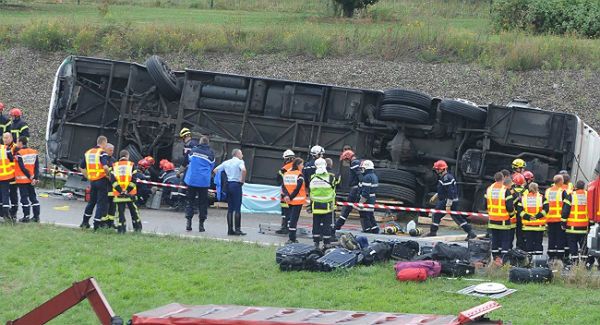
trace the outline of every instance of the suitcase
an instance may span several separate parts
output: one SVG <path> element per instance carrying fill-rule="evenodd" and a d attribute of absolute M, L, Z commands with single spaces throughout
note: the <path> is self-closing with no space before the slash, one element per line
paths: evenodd
<path fill-rule="evenodd" d="M 315 251 L 314 245 L 307 244 L 301 243 L 291 243 L 293 244 L 288 244 L 284 246 L 277 249 L 276 254 L 276 264 L 280 264 L 283 259 L 291 256 L 298 257 L 302 259 L 306 259 L 309 255 Z"/>
<path fill-rule="evenodd" d="M 336 269 L 349 268 L 355 266 L 357 263 L 357 253 L 343 248 L 334 248 L 317 260 L 317 262 L 321 271 L 328 272 Z"/>
<path fill-rule="evenodd" d="M 460 277 L 473 275 L 475 271 L 475 267 L 467 261 L 455 260 L 443 260 L 445 261 L 440 261 L 441 265 L 441 273 L 455 277 Z"/>
<path fill-rule="evenodd" d="M 391 254 L 391 258 L 397 260 L 401 260 L 410 261 L 416 256 L 419 251 L 419 243 L 415 241 L 409 240 L 410 241 L 400 242 L 394 243 Z"/>
<path fill-rule="evenodd" d="M 545 268 L 534 268 L 530 269 L 518 267 L 512 267 L 509 273 L 509 281 L 515 283 L 530 283 L 528 282 L 539 283 L 547 282 L 553 279 L 553 275 L 552 270 Z"/>
<path fill-rule="evenodd" d="M 479 263 L 488 264 L 491 259 L 491 240 L 484 240 L 472 239 L 468 241 L 468 249 L 470 257 L 470 263 Z"/>

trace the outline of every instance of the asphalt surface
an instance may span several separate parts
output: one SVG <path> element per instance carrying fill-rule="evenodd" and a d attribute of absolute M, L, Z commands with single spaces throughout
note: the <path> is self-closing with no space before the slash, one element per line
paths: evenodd
<path fill-rule="evenodd" d="M 228 236 L 226 222 L 227 208 L 208 208 L 208 218 L 205 224 L 206 231 L 201 233 L 198 230 L 198 219 L 196 214 L 193 220 L 193 231 L 185 231 L 185 225 L 186 221 L 183 212 L 178 212 L 164 207 L 158 210 L 142 208 L 140 210 L 143 227 L 143 232 L 161 235 L 172 235 L 195 238 L 208 238 L 229 241 L 240 241 L 265 245 L 283 245 L 288 239 L 286 235 L 278 235 L 271 232 L 259 233 L 260 225 L 271 224 L 273 229 L 277 229 L 280 224 L 280 216 L 276 214 L 242 214 L 242 230 L 248 234 L 244 236 Z M 68 199 L 59 195 L 40 191 L 39 199 L 41 206 L 41 222 L 61 226 L 77 228 L 80 224 L 86 203 L 80 199 Z M 377 239 L 392 239 L 399 238 L 414 239 L 423 243 L 432 241 L 425 238 L 418 238 L 403 236 L 364 234 L 360 232 L 360 225 L 358 220 L 348 220 L 341 232 L 348 231 L 353 233 L 367 236 L 370 241 Z M 313 220 L 308 216 L 303 216 L 299 222 L 299 228 L 307 230 L 304 235 L 300 229 L 298 237 L 299 241 L 308 243 L 313 241 L 310 237 L 310 230 Z M 462 234 L 460 230 L 449 228 L 441 228 L 439 234 L 444 235 Z M 132 231 L 131 219 L 127 211 L 126 214 L 128 231 Z M 18 218 L 22 217 L 22 213 L 19 209 Z M 422 231 L 429 226 L 421 226 Z"/>

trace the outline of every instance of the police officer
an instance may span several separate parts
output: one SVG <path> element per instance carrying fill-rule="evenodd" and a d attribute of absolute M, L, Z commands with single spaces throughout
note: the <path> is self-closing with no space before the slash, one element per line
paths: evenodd
<path fill-rule="evenodd" d="M 152 166 L 147 158 L 143 158 L 137 162 L 137 167 L 134 171 L 132 180 L 136 183 L 137 189 L 136 202 L 136 206 L 141 206 L 145 205 L 148 199 L 152 192 L 151 187 L 147 184 L 142 183 L 138 183 L 138 180 L 149 181 L 151 180 L 151 176 L 149 170 Z"/>
<path fill-rule="evenodd" d="M 487 209 L 489 217 L 488 226 L 491 236 L 491 248 L 493 259 L 499 259 L 511 249 L 510 229 L 510 213 L 514 211 L 514 204 L 512 195 L 509 188 L 504 185 L 504 178 L 503 173 L 499 172 L 494 175 L 495 182 L 487 188 L 485 198 L 486 196 Z"/>
<path fill-rule="evenodd" d="M 34 185 L 36 185 L 39 179 L 39 171 L 38 152 L 34 149 L 28 148 L 28 137 L 21 136 L 17 142 L 17 150 L 15 158 L 17 162 L 15 172 L 15 179 L 19 189 L 20 193 L 22 209 L 24 216 L 18 221 L 26 223 L 30 221 L 39 222 L 40 212 L 40 205 L 35 190 Z M 30 220 L 30 211 L 33 210 L 33 218 Z"/>
<path fill-rule="evenodd" d="M 550 260 L 559 259 L 564 259 L 564 248 L 566 245 L 566 237 L 564 229 L 561 226 L 561 220 L 563 212 L 563 202 L 568 199 L 568 195 L 563 187 L 563 175 L 555 175 L 553 178 L 553 184 L 545 192 L 545 197 L 549 204 L 549 210 L 546 218 L 548 237 L 548 244 L 547 253 Z"/>
<path fill-rule="evenodd" d="M 14 157 L 12 153 L 12 150 L 5 145 L 0 145 L 0 195 L 2 202 L 2 209 L 1 214 L 4 219 L 14 223 L 15 218 L 11 216 L 10 211 L 9 191 L 10 183 L 14 181 L 15 175 L 14 161 Z M 10 138 L 10 133 L 6 133 L 3 135 L 8 135 Z"/>
<path fill-rule="evenodd" d="M 522 196 L 520 208 L 521 209 L 520 214 L 522 221 L 523 236 L 525 237 L 525 251 L 526 251 L 533 255 L 543 255 L 543 235 L 546 228 L 546 216 L 549 210 L 549 205 L 547 200 L 539 192 L 538 184 L 534 182 L 529 185 L 529 189 L 528 193 Z"/>
<path fill-rule="evenodd" d="M 374 163 L 370 160 L 363 160 L 360 165 L 360 168 L 363 174 L 360 190 L 360 196 L 359 203 L 370 204 L 376 204 L 376 193 L 378 186 L 378 178 L 374 171 Z M 380 231 L 377 223 L 374 218 L 374 208 L 370 207 L 360 207 L 359 213 L 363 232 L 375 233 L 376 235 Z"/>
<path fill-rule="evenodd" d="M 11 216 L 11 218 L 15 219 L 18 211 L 19 201 L 19 194 L 18 196 L 19 190 L 15 180 L 10 183 L 9 189 L 10 203 L 10 208 L 9 212 Z M 13 138 L 12 134 L 8 132 L 5 132 L 2 137 L 3 142 L 12 153 L 13 157 L 16 155 L 17 147 Z"/>
<path fill-rule="evenodd" d="M 107 139 L 104 135 L 97 138 L 97 145 L 85 152 L 84 156 L 79 165 L 80 170 L 83 174 L 90 182 L 90 199 L 85 209 L 83 219 L 80 228 L 90 228 L 89 222 L 95 207 L 94 224 L 94 229 L 97 229 L 100 225 L 102 217 L 106 214 L 107 210 L 109 174 L 110 175 L 109 159 L 105 150 L 107 143 Z"/>
<path fill-rule="evenodd" d="M 340 161 L 349 161 L 350 165 L 349 182 L 350 190 L 347 201 L 349 203 L 357 203 L 360 198 L 360 185 L 362 182 L 363 175 L 360 168 L 361 161 L 357 158 L 352 150 L 347 150 L 342 153 L 340 157 Z M 340 230 L 345 223 L 349 215 L 353 208 L 352 206 L 344 206 L 341 212 L 340 216 L 337 220 L 335 224 L 335 230 Z"/>
<path fill-rule="evenodd" d="M 431 201 L 438 200 L 435 209 L 442 210 L 449 212 L 457 209 L 458 201 L 458 189 L 454 176 L 448 172 L 448 164 L 443 160 L 439 160 L 434 163 L 433 168 L 438 177 L 437 194 L 432 197 Z M 467 234 L 467 240 L 478 237 L 473 231 L 471 226 L 463 216 L 460 215 L 450 214 L 455 223 L 461 227 Z M 439 224 L 445 213 L 434 213 L 430 231 L 430 232 L 424 236 L 437 236 L 437 231 L 439 228 Z"/>
<path fill-rule="evenodd" d="M 134 163 L 129 160 L 129 152 L 126 150 L 121 150 L 119 154 L 119 160 L 112 165 L 112 172 L 111 177 L 113 194 L 113 199 L 117 207 L 118 214 L 117 229 L 118 233 L 126 233 L 126 227 L 125 208 L 128 208 L 132 219 L 133 230 L 138 232 L 142 230 L 142 224 L 137 207 L 135 204 L 136 192 L 136 184 L 133 180 Z"/>
<path fill-rule="evenodd" d="M 283 181 L 283 175 L 291 169 L 293 162 L 295 158 L 295 154 L 292 150 L 288 149 L 283 152 L 284 166 L 278 171 L 277 180 L 277 185 L 282 187 Z M 275 232 L 278 234 L 288 234 L 289 208 L 288 204 L 284 200 L 283 194 L 280 199 L 281 213 L 281 228 Z"/>
<path fill-rule="evenodd" d="M 298 243 L 296 235 L 297 231 L 297 224 L 302 207 L 306 201 L 305 181 L 302 173 L 304 161 L 300 158 L 296 158 L 293 162 L 292 167 L 289 171 L 284 174 L 283 179 L 283 183 L 281 189 L 284 200 L 289 206 L 289 233 L 288 235 L 289 239 L 287 243 Z"/>
<path fill-rule="evenodd" d="M 561 223 L 562 228 L 566 233 L 566 237 L 569 248 L 570 264 L 578 264 L 580 258 L 589 264 L 590 260 L 588 260 L 586 245 L 587 234 L 589 230 L 590 222 L 588 215 L 588 201 L 587 203 L 588 194 L 585 188 L 585 183 L 582 181 L 578 181 L 573 192 L 569 194 L 565 194 L 565 200 L 562 208 Z M 581 256 L 578 255 L 581 251 Z"/>
<path fill-rule="evenodd" d="M 102 218 L 101 227 L 114 228 L 115 224 L 116 207 L 116 203 L 114 201 L 114 193 L 112 188 L 112 184 L 109 184 L 108 193 L 108 203 L 107 214 Z M 110 143 L 107 143 L 105 150 L 108 156 L 108 164 L 112 170 L 113 164 L 118 161 L 114 157 L 114 145 Z"/>
<path fill-rule="evenodd" d="M 322 158 L 318 158 L 315 162 L 315 173 L 311 176 L 310 187 L 312 188 L 310 195 L 313 217 L 313 240 L 317 249 L 319 249 L 321 238 L 323 241 L 325 249 L 329 248 L 331 241 L 331 226 L 332 214 L 335 208 L 335 199 L 336 195 L 335 190 L 338 181 L 335 176 L 328 172 L 327 167 L 327 162 Z"/>
<path fill-rule="evenodd" d="M 211 185 L 211 172 L 213 169 L 215 161 L 214 152 L 209 146 L 209 141 L 208 137 L 202 137 L 198 145 L 191 149 L 184 162 L 186 168 L 184 181 L 187 186 L 187 203 L 185 215 L 187 220 L 186 227 L 187 232 L 192 230 L 191 224 L 194 213 L 194 205 L 197 198 L 199 213 L 199 232 L 205 232 L 204 223 L 207 218 L 209 200 L 208 199 L 208 189 Z"/>
<path fill-rule="evenodd" d="M 513 246 L 513 242 L 516 236 L 516 247 L 520 249 L 525 250 L 526 249 L 525 238 L 522 231 L 522 220 L 520 214 L 521 200 L 522 196 L 527 195 L 528 191 L 525 187 L 525 180 L 524 176 L 520 173 L 515 173 L 512 177 L 512 183 L 511 194 L 513 198 L 513 203 L 516 210 L 509 214 L 511 215 L 510 224 L 511 228 L 509 237 L 511 241 L 511 249 Z"/>
<path fill-rule="evenodd" d="M 0 102 L 0 128 L 1 134 L 4 134 L 6 132 L 10 132 L 11 119 L 3 114 L 3 113 L 5 106 L 4 104 Z"/>
<path fill-rule="evenodd" d="M 213 170 L 214 174 L 224 172 L 227 178 L 227 192 L 228 211 L 227 218 L 228 230 L 227 235 L 243 236 L 247 234 L 241 230 L 241 218 L 242 192 L 242 188 L 245 182 L 246 176 L 246 168 L 243 159 L 243 152 L 239 149 L 232 149 L 232 158 L 223 162 Z"/>

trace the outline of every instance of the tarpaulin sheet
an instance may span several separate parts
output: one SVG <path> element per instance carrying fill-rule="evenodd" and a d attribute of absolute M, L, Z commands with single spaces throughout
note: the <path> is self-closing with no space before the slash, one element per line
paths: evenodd
<path fill-rule="evenodd" d="M 244 213 L 265 213 L 280 214 L 281 212 L 280 201 L 243 196 L 242 201 L 242 207 L 241 211 Z M 248 195 L 268 197 L 280 197 L 281 190 L 280 187 L 267 185 L 245 183 L 242 188 L 243 194 Z"/>

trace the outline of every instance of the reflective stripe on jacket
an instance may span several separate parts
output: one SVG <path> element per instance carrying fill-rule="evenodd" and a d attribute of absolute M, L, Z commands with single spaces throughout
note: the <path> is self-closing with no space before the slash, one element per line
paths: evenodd
<path fill-rule="evenodd" d="M 87 151 L 84 155 L 85 157 L 87 177 L 91 181 L 99 180 L 107 176 L 106 174 L 100 160 L 103 150 L 100 148 L 92 148 Z"/>
<path fill-rule="evenodd" d="M 300 170 L 290 170 L 285 173 L 283 177 L 283 185 L 289 194 L 292 194 L 296 189 L 298 185 L 298 179 L 302 173 Z M 303 205 L 306 201 L 306 193 L 305 186 L 304 182 L 303 182 L 296 196 L 290 199 L 289 205 Z"/>
<path fill-rule="evenodd" d="M 14 180 L 15 175 L 14 166 L 14 162 L 10 161 L 8 155 L 8 150 L 10 150 L 6 145 L 0 145 L 0 181 Z"/>
<path fill-rule="evenodd" d="M 561 222 L 561 215 L 563 204 L 562 196 L 565 189 L 554 185 L 546 190 L 545 196 L 549 203 L 549 211 L 546 217 L 548 223 Z"/>
<path fill-rule="evenodd" d="M 521 201 L 523 209 L 523 212 L 528 214 L 532 217 L 536 217 L 537 214 L 541 212 L 543 213 L 543 196 L 538 193 L 529 193 L 522 197 Z M 545 216 L 538 219 L 532 220 L 528 220 L 522 219 L 522 229 L 532 231 L 545 231 L 546 221 Z"/>
<path fill-rule="evenodd" d="M 30 175 L 33 176 L 35 173 L 35 163 L 37 159 L 38 155 L 37 150 L 29 148 L 23 148 L 17 151 L 18 154 L 21 158 L 25 167 Z M 27 184 L 31 183 L 31 179 L 27 177 L 24 173 L 20 168 L 18 164 L 15 164 L 15 179 L 17 184 Z"/>
<path fill-rule="evenodd" d="M 570 213 L 566 222 L 567 226 L 566 233 L 579 233 L 586 234 L 588 231 L 589 221 L 588 216 L 587 191 L 583 190 L 577 190 L 571 193 L 571 208 Z"/>
<path fill-rule="evenodd" d="M 510 229 L 510 217 L 506 207 L 507 200 L 506 196 L 506 192 L 507 188 L 500 182 L 496 182 L 489 186 L 486 192 L 487 206 L 488 213 L 489 219 L 488 227 L 492 229 Z"/>

